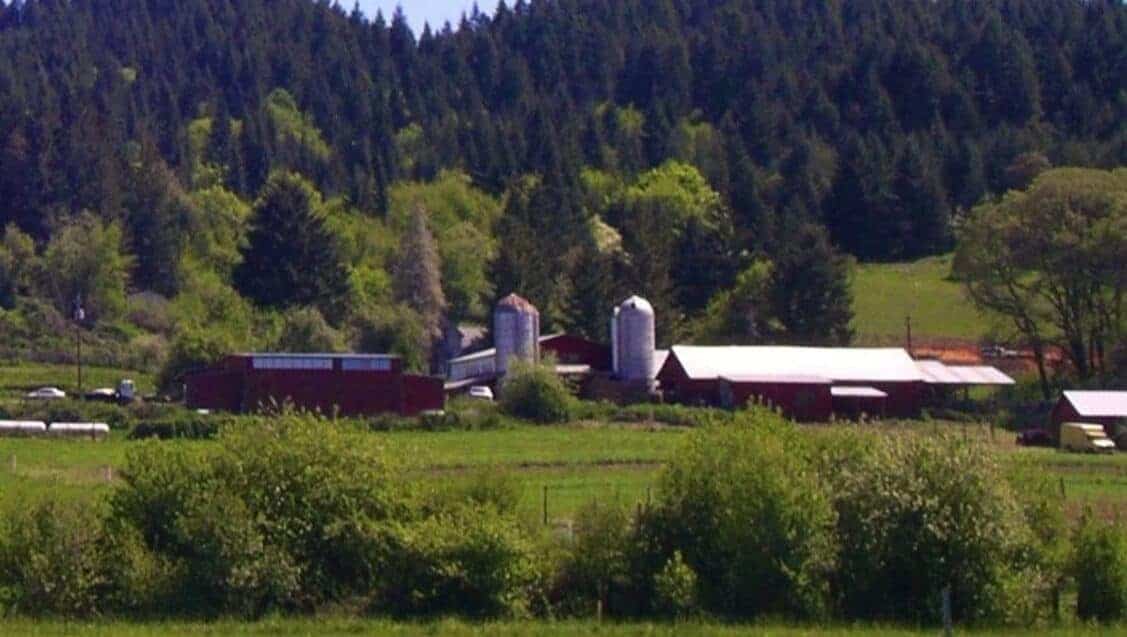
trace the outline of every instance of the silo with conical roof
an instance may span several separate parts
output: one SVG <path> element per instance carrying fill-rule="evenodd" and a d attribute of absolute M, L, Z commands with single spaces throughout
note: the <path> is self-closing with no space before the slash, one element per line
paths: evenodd
<path fill-rule="evenodd" d="M 495 372 L 502 377 L 509 369 L 510 361 L 517 359 L 533 362 L 539 362 L 539 341 L 540 333 L 539 312 L 529 301 L 515 294 L 511 294 L 499 302 L 494 310 L 493 331 L 495 350 Z"/>

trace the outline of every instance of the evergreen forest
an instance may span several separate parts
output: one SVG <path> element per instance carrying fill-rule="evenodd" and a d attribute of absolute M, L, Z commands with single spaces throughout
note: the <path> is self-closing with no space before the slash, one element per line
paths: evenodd
<path fill-rule="evenodd" d="M 443 324 L 484 320 L 492 301 L 515 290 L 541 308 L 543 326 L 604 339 L 611 304 L 634 291 L 651 299 L 658 313 L 659 339 L 842 342 L 850 340 L 848 273 L 852 261 L 897 261 L 951 251 L 960 222 L 972 206 L 1026 186 L 1051 166 L 1113 167 L 1127 164 L 1127 7 L 1115 0 L 523 0 L 413 34 L 404 14 L 368 16 L 324 0 L 19 0 L 0 4 L 0 298 L 7 342 L 41 342 L 43 332 L 62 333 L 77 304 L 94 339 L 129 344 L 114 356 L 177 361 L 169 375 L 226 350 L 272 347 L 400 352 L 422 368 Z"/>

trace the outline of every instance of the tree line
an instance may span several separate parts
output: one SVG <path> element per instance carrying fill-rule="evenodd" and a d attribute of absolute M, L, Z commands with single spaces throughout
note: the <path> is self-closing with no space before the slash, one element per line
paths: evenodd
<path fill-rule="evenodd" d="M 985 197 L 1025 186 L 1048 165 L 1114 166 L 1127 160 L 1125 73 L 1127 8 L 1113 0 L 860 1 L 523 0 L 415 35 L 402 14 L 367 16 L 332 3 L 300 0 L 83 1 L 27 0 L 0 5 L 0 221 L 30 238 L 38 254 L 85 213 L 120 232 L 127 292 L 174 298 L 230 291 L 262 310 L 315 306 L 333 330 L 360 323 L 400 326 L 371 344 L 403 341 L 409 324 L 381 307 L 410 299 L 427 332 L 443 320 L 480 319 L 493 298 L 519 290 L 543 309 L 545 325 L 601 338 L 610 304 L 626 291 L 646 294 L 662 315 L 663 342 L 682 336 L 818 342 L 849 340 L 848 255 L 865 260 L 903 259 L 949 250 L 965 212 Z M 305 251 L 288 242 L 298 235 L 265 213 L 280 173 L 299 175 L 330 242 Z M 422 295 L 395 282 L 400 241 L 416 208 L 425 209 L 433 249 L 412 241 L 442 279 Z M 308 287 L 252 280 L 251 252 L 298 273 L 318 272 L 334 298 L 316 300 Z"/>

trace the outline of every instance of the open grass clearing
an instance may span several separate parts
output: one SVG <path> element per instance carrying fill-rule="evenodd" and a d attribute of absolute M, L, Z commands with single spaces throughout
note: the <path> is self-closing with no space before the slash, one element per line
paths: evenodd
<path fill-rule="evenodd" d="M 51 386 L 57 387 L 72 394 L 77 386 L 77 369 L 75 365 L 65 365 L 19 362 L 2 362 L 0 366 L 0 397 L 9 398 L 21 398 L 29 391 L 38 387 Z M 154 378 L 150 373 L 84 365 L 82 369 L 82 386 L 86 390 L 98 387 L 116 387 L 119 381 L 126 378 L 134 380 L 140 394 L 151 394 L 155 388 Z"/>
<path fill-rule="evenodd" d="M 907 263 L 863 264 L 858 266 L 853 283 L 855 317 L 853 323 L 859 342 L 881 344 L 892 342 L 903 343 L 905 336 L 905 318 L 911 316 L 914 336 L 925 338 L 950 338 L 976 341 L 985 335 L 989 328 L 989 321 L 981 316 L 966 297 L 960 284 L 950 279 L 952 255 L 944 255 Z"/>

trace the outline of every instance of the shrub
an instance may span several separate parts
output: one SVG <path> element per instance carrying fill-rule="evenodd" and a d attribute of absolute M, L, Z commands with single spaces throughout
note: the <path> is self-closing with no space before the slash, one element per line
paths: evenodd
<path fill-rule="evenodd" d="M 315 353 L 336 352 L 345 350 L 344 339 L 340 333 L 328 324 L 319 310 L 312 307 L 290 309 L 284 314 L 281 333 L 275 346 L 277 351 Z"/>
<path fill-rule="evenodd" d="M 513 519 L 488 506 L 459 506 L 429 517 L 417 523 L 401 528 L 392 556 L 386 590 L 379 600 L 380 609 L 399 615 L 456 614 L 475 617 L 521 616 L 528 613 L 530 590 L 535 578 L 531 548 Z"/>
<path fill-rule="evenodd" d="M 198 440 L 215 438 L 223 427 L 244 420 L 254 420 L 232 415 L 222 415 L 200 414 L 193 412 L 183 411 L 177 414 L 159 419 L 140 422 L 135 425 L 130 432 L 129 439 L 136 440 L 155 438 L 163 440 L 176 439 L 189 439 Z"/>
<path fill-rule="evenodd" d="M 359 433 L 312 416 L 282 413 L 274 417 L 230 425 L 220 430 L 218 447 L 205 454 L 195 450 L 146 442 L 129 453 L 122 475 L 125 482 L 110 498 L 114 519 L 139 531 L 148 547 L 167 560 L 184 565 L 188 593 L 179 597 L 194 612 L 236 611 L 254 615 L 272 608 L 318 609 L 322 604 L 367 595 L 392 574 L 385 567 L 388 557 L 386 524 L 412 519 L 411 491 L 402 482 L 387 455 Z"/>
<path fill-rule="evenodd" d="M 91 507 L 77 503 L 65 505 L 49 501 L 12 512 L 0 533 L 0 590 L 8 590 L 8 604 L 16 611 L 32 615 L 59 615 L 75 617 L 89 617 L 99 612 L 101 594 L 106 588 L 104 553 L 106 538 L 101 521 Z"/>
<path fill-rule="evenodd" d="M 204 329 L 186 329 L 178 333 L 173 341 L 167 358 L 157 378 L 158 389 L 171 395 L 179 395 L 183 374 L 208 368 L 223 356 L 235 350 L 232 339 L 220 333 Z"/>
<path fill-rule="evenodd" d="M 599 504 L 590 502 L 578 511 L 574 524 L 574 540 L 567 548 L 558 567 L 558 573 L 550 596 L 560 610 L 566 614 L 591 615 L 597 602 L 602 602 L 605 611 L 616 614 L 632 614 L 640 611 L 631 570 L 635 536 L 633 520 L 628 510 L 617 504 Z"/>
<path fill-rule="evenodd" d="M 839 565 L 834 582 L 842 612 L 851 619 L 939 622 L 942 589 L 951 586 L 953 617 L 958 621 L 1004 621 L 1011 616 L 1011 608 L 1047 608 L 1055 579 L 1035 561 L 1037 542 L 1017 501 L 989 450 L 952 436 L 927 437 L 908 435 L 876 437 L 858 436 L 839 453 L 831 451 L 821 458 L 823 474 L 830 487 L 837 516 L 837 536 L 840 544 Z"/>
<path fill-rule="evenodd" d="M 549 364 L 537 365 L 514 360 L 502 382 L 501 393 L 501 407 L 504 412 L 514 417 L 541 423 L 558 423 L 570 420 L 575 400 L 565 382 L 557 375 Z"/>
<path fill-rule="evenodd" d="M 662 570 L 654 576 L 654 587 L 656 610 L 661 614 L 681 618 L 687 617 L 697 612 L 698 606 L 697 590 L 698 582 L 697 575 L 685 561 L 679 550 L 675 551 L 673 555 L 666 563 Z"/>
<path fill-rule="evenodd" d="M 1127 535 L 1115 525 L 1096 520 L 1089 514 L 1082 520 L 1075 533 L 1073 543 L 1072 570 L 1077 586 L 1077 614 L 1081 619 L 1108 622 L 1120 621 L 1127 617 Z"/>
<path fill-rule="evenodd" d="M 819 616 L 827 609 L 829 589 L 826 583 L 833 567 L 834 547 L 832 532 L 834 515 L 820 479 L 803 453 L 804 444 L 793 426 L 767 412 L 752 412 L 725 426 L 710 425 L 693 433 L 661 474 L 654 508 L 641 518 L 642 548 L 651 581 L 679 551 L 684 561 L 697 575 L 702 608 L 727 616 L 742 617 L 768 614 L 801 617 Z"/>

